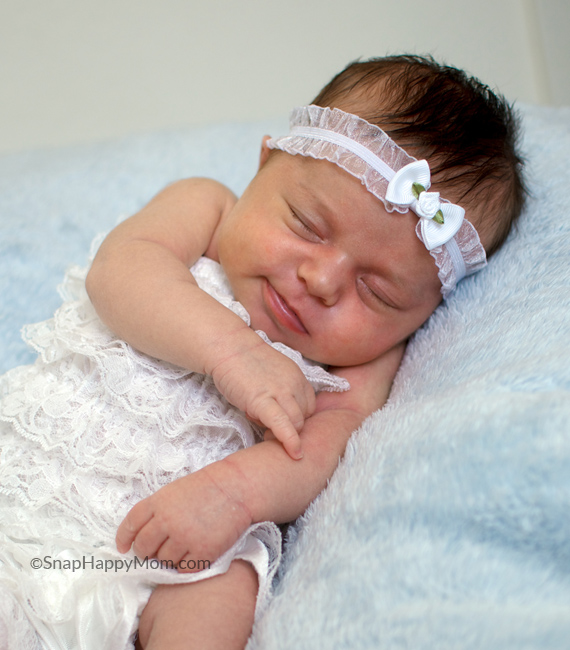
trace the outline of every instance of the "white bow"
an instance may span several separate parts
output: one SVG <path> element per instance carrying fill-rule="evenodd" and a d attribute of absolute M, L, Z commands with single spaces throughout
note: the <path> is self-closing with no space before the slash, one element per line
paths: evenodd
<path fill-rule="evenodd" d="M 429 165 L 426 160 L 419 160 L 408 164 L 399 170 L 388 184 L 386 195 L 386 200 L 396 205 L 409 207 L 421 218 L 421 235 L 427 249 L 431 250 L 446 243 L 453 238 L 460 228 L 464 218 L 465 210 L 459 206 L 446 202 L 441 202 L 439 192 L 427 192 L 431 185 Z"/>

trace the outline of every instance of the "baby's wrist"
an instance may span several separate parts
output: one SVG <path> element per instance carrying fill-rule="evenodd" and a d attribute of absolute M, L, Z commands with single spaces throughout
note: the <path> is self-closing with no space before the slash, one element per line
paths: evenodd
<path fill-rule="evenodd" d="M 228 501 L 229 509 L 235 525 L 245 531 L 251 524 L 256 523 L 249 496 L 249 482 L 247 478 L 231 455 L 206 467 L 202 471 L 206 472 L 211 480 L 224 495 Z"/>
<path fill-rule="evenodd" d="M 205 348 L 204 359 L 204 372 L 215 379 L 224 373 L 227 366 L 234 359 L 245 353 L 249 352 L 256 347 L 267 344 L 249 327 L 243 322 L 243 326 L 235 329 L 211 340 Z"/>

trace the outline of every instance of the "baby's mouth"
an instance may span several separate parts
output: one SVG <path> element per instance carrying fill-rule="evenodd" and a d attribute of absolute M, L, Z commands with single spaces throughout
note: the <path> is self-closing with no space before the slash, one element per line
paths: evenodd
<path fill-rule="evenodd" d="M 266 302 L 271 312 L 278 324 L 296 332 L 302 334 L 307 334 L 308 332 L 295 310 L 290 306 L 282 295 L 276 291 L 269 281 L 266 281 L 265 288 Z"/>

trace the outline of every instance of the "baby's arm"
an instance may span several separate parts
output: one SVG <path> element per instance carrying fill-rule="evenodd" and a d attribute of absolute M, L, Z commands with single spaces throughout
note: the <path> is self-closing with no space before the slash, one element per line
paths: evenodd
<path fill-rule="evenodd" d="M 269 520 L 281 523 L 291 521 L 300 515 L 325 486 L 336 467 L 351 434 L 366 417 L 385 403 L 403 352 L 403 344 L 374 361 L 357 367 L 339 369 L 338 374 L 348 378 L 352 389 L 345 393 L 319 393 L 316 411 L 305 423 L 302 433 L 304 456 L 301 461 L 292 461 L 277 440 L 269 440 L 234 454 L 195 473 L 173 482 L 138 504 L 129 513 L 118 529 L 116 546 L 123 553 L 134 543 L 134 551 L 141 557 L 157 555 L 161 560 L 213 560 L 230 547 L 252 523 Z"/>
<path fill-rule="evenodd" d="M 220 391 L 233 404 L 244 411 L 253 419 L 272 429 L 293 457 L 301 456 L 301 444 L 297 433 L 302 427 L 305 419 L 314 409 L 314 392 L 296 364 L 270 347 L 235 314 L 200 289 L 188 269 L 202 255 L 215 257 L 213 242 L 220 224 L 236 202 L 236 197 L 223 185 L 207 179 L 191 179 L 176 183 L 157 195 L 145 208 L 113 230 L 101 246 L 87 278 L 87 291 L 100 317 L 117 335 L 142 352 L 193 371 L 211 375 Z"/>

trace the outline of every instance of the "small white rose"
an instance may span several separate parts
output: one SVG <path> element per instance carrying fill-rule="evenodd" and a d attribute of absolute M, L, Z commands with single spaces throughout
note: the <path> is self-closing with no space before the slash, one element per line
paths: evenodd
<path fill-rule="evenodd" d="M 441 209 L 441 205 L 439 197 L 439 192 L 422 192 L 416 202 L 415 212 L 419 217 L 427 219 L 433 219 L 438 211 Z"/>

